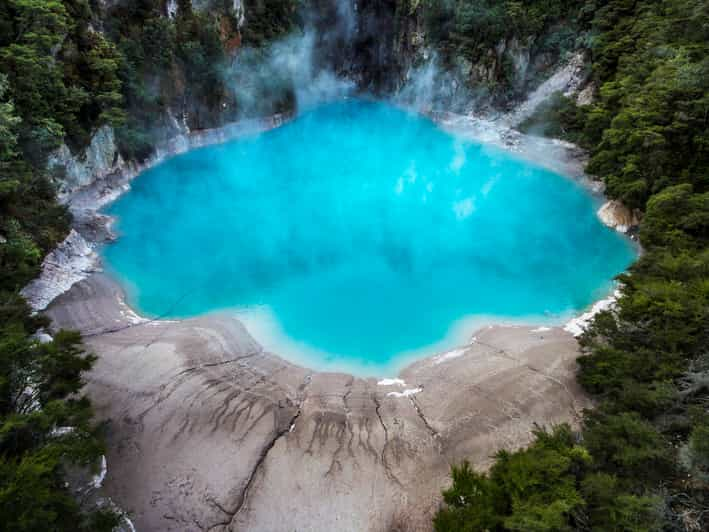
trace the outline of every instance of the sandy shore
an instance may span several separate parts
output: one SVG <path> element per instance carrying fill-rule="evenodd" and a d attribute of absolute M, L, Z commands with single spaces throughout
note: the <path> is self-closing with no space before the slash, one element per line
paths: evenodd
<path fill-rule="evenodd" d="M 487 467 L 498 448 L 514 449 L 529 443 L 534 424 L 574 423 L 588 403 L 575 381 L 578 346 L 574 336 L 560 327 L 494 326 L 478 330 L 469 345 L 414 362 L 391 379 L 364 379 L 345 374 L 317 372 L 294 364 L 264 350 L 233 315 L 217 314 L 182 321 L 144 320 L 127 307 L 121 287 L 103 273 L 83 271 L 86 277 L 54 300 L 46 310 L 55 327 L 78 329 L 99 360 L 87 378 L 87 392 L 95 406 L 98 419 L 108 422 L 108 470 L 104 491 L 129 514 L 139 532 L 170 530 L 358 531 L 431 530 L 431 517 L 439 505 L 441 489 L 449 483 L 449 465 L 468 458 L 478 469 Z M 445 128 L 512 150 L 533 160 L 541 153 L 560 165 L 556 170 L 581 179 L 579 154 L 572 146 L 524 137 L 478 123 L 450 115 L 438 118 Z M 138 167 L 98 182 L 69 199 L 77 230 L 90 244 L 111 239 L 110 220 L 96 210 L 126 190 Z M 160 153 L 153 163 L 193 146 L 222 141 L 245 130 L 237 128 L 193 136 Z M 65 268 L 59 268 L 38 288 L 61 284 Z M 66 264 L 83 264 L 87 257 L 66 255 Z"/>
<path fill-rule="evenodd" d="M 261 349 L 236 318 L 218 314 L 182 321 L 138 321 L 124 304 L 121 289 L 108 277 L 97 272 L 55 300 L 47 310 L 57 327 L 79 329 L 85 336 L 87 344 L 99 357 L 86 388 L 100 420 L 108 421 L 108 474 L 103 488 L 130 515 L 138 531 L 167 530 L 340 530 L 429 530 L 451 465 L 465 458 L 485 468 L 498 448 L 516 448 L 530 442 L 532 426 L 575 421 L 587 402 L 574 379 L 578 349 L 575 337 L 559 328 L 491 327 L 479 331 L 470 346 L 418 361 L 404 369 L 395 382 L 381 383 L 344 374 L 315 372 L 295 365 Z"/>

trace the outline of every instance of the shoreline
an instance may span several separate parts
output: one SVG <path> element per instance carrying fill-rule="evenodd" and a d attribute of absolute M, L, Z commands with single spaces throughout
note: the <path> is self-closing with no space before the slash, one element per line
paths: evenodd
<path fill-rule="evenodd" d="M 269 312 L 251 311 L 239 309 L 219 309 L 200 315 L 182 318 L 169 318 L 170 322 L 194 319 L 200 316 L 221 315 L 230 317 L 239 321 L 264 349 L 277 354 L 288 362 L 318 373 L 343 373 L 358 378 L 383 380 L 399 378 L 406 370 L 420 361 L 431 361 L 440 359 L 450 352 L 467 349 L 475 343 L 480 333 L 493 328 L 564 330 L 577 337 L 581 334 L 579 328 L 588 322 L 598 312 L 607 309 L 618 294 L 618 288 L 614 285 L 604 298 L 594 301 L 582 311 L 570 312 L 563 316 L 530 316 L 510 317 L 490 315 L 477 315 L 464 317 L 451 324 L 445 336 L 427 345 L 399 352 L 384 365 L 378 364 L 369 365 L 358 361 L 327 361 L 327 357 L 333 355 L 293 339 L 283 332 Z M 108 274 L 119 286 L 121 281 Z M 133 312 L 132 307 L 125 303 L 125 293 L 123 302 Z M 148 323 L 150 318 L 140 317 Z"/>
<path fill-rule="evenodd" d="M 100 211 L 130 190 L 130 183 L 142 173 L 173 157 L 194 149 L 229 142 L 243 136 L 262 133 L 279 127 L 298 116 L 280 113 L 272 116 L 229 123 L 219 127 L 180 134 L 158 146 L 152 157 L 142 163 L 122 164 L 113 171 L 87 186 L 65 195 L 62 199 L 72 213 L 74 220 L 70 234 L 44 261 L 41 275 L 21 291 L 35 312 L 43 311 L 57 297 L 71 288 L 73 284 L 96 272 L 103 272 L 102 258 L 96 253 L 97 246 L 108 245 L 118 237 L 113 231 L 114 218 Z M 586 157 L 580 148 L 567 142 L 522 134 L 505 122 L 447 112 L 426 112 L 410 109 L 428 117 L 448 133 L 483 144 L 489 144 L 575 181 L 587 190 L 589 194 L 603 204 L 596 214 L 603 224 L 629 237 L 637 246 L 638 256 L 642 251 L 631 236 L 632 226 L 628 221 L 628 214 L 607 207 L 623 208 L 603 195 L 604 185 L 586 176 L 583 170 Z M 611 304 L 618 292 L 618 287 L 614 286 L 601 298 L 589 304 L 586 308 L 552 320 L 552 326 L 559 327 L 579 335 L 578 327 Z M 479 328 L 491 325 L 549 325 L 549 320 L 534 315 L 531 319 L 495 316 L 475 316 L 481 325 L 477 328 L 469 328 L 468 339 L 473 337 Z M 429 346 L 418 348 L 412 352 L 429 351 L 430 346 L 448 344 L 453 329 L 461 321 L 469 319 L 464 317 L 452 325 L 445 337 Z M 121 298 L 127 312 L 133 315 L 135 321 L 160 319 L 143 316 L 128 304 L 125 292 Z M 397 365 L 401 371 L 421 357 L 407 352 L 400 354 L 409 361 Z M 436 356 L 436 351 L 423 358 Z M 120 285 L 121 279 L 114 279 Z"/>
<path fill-rule="evenodd" d="M 113 175 L 77 192 L 67 201 L 76 218 L 75 234 L 84 243 L 51 254 L 51 278 L 38 280 L 58 292 L 45 307 L 54 327 L 79 329 L 88 348 L 99 356 L 87 379 L 86 391 L 95 406 L 97 419 L 110 422 L 107 440 L 109 466 L 103 490 L 130 514 L 137 530 L 218 530 L 245 529 L 381 530 L 386 524 L 403 522 L 408 530 L 427 530 L 449 477 L 449 464 L 469 458 L 479 470 L 490 466 L 492 454 L 501 448 L 512 450 L 529 443 L 534 426 L 568 422 L 576 425 L 581 409 L 591 405 L 574 378 L 579 347 L 574 335 L 558 326 L 489 323 L 469 334 L 467 343 L 408 361 L 395 375 L 364 378 L 341 372 L 312 370 L 264 349 L 236 316 L 218 313 L 178 320 L 149 319 L 141 316 L 126 303 L 124 290 L 116 280 L 101 271 L 94 246 L 112 240 L 111 219 L 98 210 L 127 190 L 132 179 L 149 166 L 143 165 Z M 172 141 L 174 152 L 161 152 L 151 159 L 153 165 L 189 149 L 232 140 L 237 135 L 255 131 L 235 124 L 191 135 L 191 141 Z M 259 122 L 266 130 L 284 123 L 282 117 Z"/>

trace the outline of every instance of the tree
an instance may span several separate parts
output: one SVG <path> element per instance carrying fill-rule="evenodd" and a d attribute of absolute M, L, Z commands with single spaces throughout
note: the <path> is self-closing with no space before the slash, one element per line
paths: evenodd
<path fill-rule="evenodd" d="M 589 475 L 583 480 L 581 489 L 588 506 L 589 522 L 593 524 L 593 530 L 606 531 L 649 532 L 662 530 L 662 503 L 659 497 L 638 496 L 624 493 L 619 489 L 617 478 L 607 473 L 595 473 Z"/>
<path fill-rule="evenodd" d="M 687 183 L 668 187 L 651 197 L 647 204 L 646 213 L 641 235 L 644 242 L 649 245 L 667 247 L 677 250 L 691 247 L 706 248 L 709 243 L 709 192 L 701 194 L 694 194 L 693 186 Z"/>
<path fill-rule="evenodd" d="M 542 429 L 535 429 L 535 440 L 530 447 L 513 453 L 500 450 L 488 475 L 474 472 L 466 461 L 462 466 L 452 468 L 453 486 L 444 492 L 445 506 L 435 515 L 434 526 L 438 532 L 449 531 L 507 530 L 534 531 L 570 530 L 583 510 L 585 503 L 579 490 L 579 481 L 590 465 L 590 456 L 586 450 L 576 444 L 572 431 L 568 425 L 560 425 L 548 432 Z"/>
<path fill-rule="evenodd" d="M 6 162 L 16 157 L 17 137 L 16 129 L 21 120 L 15 113 L 14 105 L 12 101 L 6 101 L 5 98 L 8 91 L 8 82 L 6 75 L 0 73 L 0 168 Z"/>

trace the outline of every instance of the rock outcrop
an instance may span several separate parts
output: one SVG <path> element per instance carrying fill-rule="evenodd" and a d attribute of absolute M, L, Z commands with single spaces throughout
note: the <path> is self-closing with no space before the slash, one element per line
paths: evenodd
<path fill-rule="evenodd" d="M 622 233 L 626 233 L 640 224 L 640 216 L 638 210 L 634 211 L 625 206 L 618 200 L 609 200 L 601 206 L 597 213 L 600 220 L 606 225 Z"/>
<path fill-rule="evenodd" d="M 595 82 L 591 81 L 581 90 L 578 93 L 576 100 L 576 104 L 579 106 L 586 106 L 590 105 L 595 101 L 596 95 L 598 91 L 598 87 Z"/>
<path fill-rule="evenodd" d="M 47 166 L 54 175 L 58 188 L 60 199 L 107 176 L 121 168 L 124 164 L 116 145 L 114 130 L 109 125 L 104 125 L 95 132 L 88 147 L 80 154 L 74 156 L 66 144 L 62 144 L 54 153 L 49 156 Z"/>
<path fill-rule="evenodd" d="M 22 296 L 27 300 L 33 310 L 37 311 L 45 309 L 57 296 L 67 291 L 77 282 L 85 278 L 99 268 L 99 259 L 97 254 L 82 236 L 76 231 L 72 229 L 66 239 L 58 245 L 56 249 L 46 256 L 43 262 L 41 275 L 25 287 L 21 292 Z"/>
<path fill-rule="evenodd" d="M 578 53 L 573 56 L 532 92 L 526 98 L 513 112 L 507 115 L 504 119 L 511 127 L 517 126 L 527 118 L 532 115 L 539 106 L 553 95 L 560 92 L 566 96 L 577 94 L 584 84 L 588 76 L 585 59 L 583 53 Z"/>

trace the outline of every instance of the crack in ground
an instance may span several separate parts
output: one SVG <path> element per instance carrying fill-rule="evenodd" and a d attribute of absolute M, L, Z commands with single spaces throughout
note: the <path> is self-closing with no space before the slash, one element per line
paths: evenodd
<path fill-rule="evenodd" d="M 265 462 L 270 452 L 277 443 L 279 439 L 290 432 L 290 428 L 301 414 L 300 406 L 289 422 L 284 428 L 277 431 L 268 443 L 262 450 L 256 463 L 252 469 L 248 477 L 244 488 L 241 492 L 238 499 L 234 510 L 231 511 L 219 505 L 214 504 L 221 511 L 227 515 L 228 519 L 224 521 L 216 523 L 207 529 L 208 532 L 218 527 L 230 525 L 243 508 L 248 498 L 250 490 L 257 475 L 260 469 Z"/>
<path fill-rule="evenodd" d="M 347 401 L 352 392 L 352 387 L 354 383 L 354 377 L 351 377 L 348 383 L 346 384 L 347 392 L 342 396 L 344 413 L 344 418 L 342 434 L 339 434 L 339 429 L 336 438 L 338 441 L 338 446 L 333 455 L 330 466 L 325 474 L 326 477 L 332 474 L 335 470 L 336 466 L 342 467 L 338 459 L 340 453 L 344 446 L 345 432 L 349 431 L 352 437 L 354 436 L 349 419 L 350 409 Z"/>
<path fill-rule="evenodd" d="M 354 381 L 354 377 L 351 377 L 349 382 L 346 384 L 347 390 L 347 391 L 343 396 L 343 404 L 346 417 L 350 414 L 350 410 L 348 404 L 348 399 L 352 392 L 352 388 Z"/>
<path fill-rule="evenodd" d="M 424 415 L 419 405 L 414 396 L 410 394 L 409 399 L 413 407 L 429 432 L 431 436 L 437 443 L 439 453 L 441 452 L 440 443 L 440 435 L 438 431 L 434 428 L 433 428 Z"/>
<path fill-rule="evenodd" d="M 223 361 L 208 363 L 204 363 L 193 367 L 187 368 L 181 371 L 172 377 L 171 376 L 170 380 L 178 378 L 183 375 L 197 370 L 207 368 L 230 364 L 256 356 L 265 352 L 261 349 L 235 358 Z"/>
<path fill-rule="evenodd" d="M 388 429 L 382 418 L 380 408 L 381 410 L 381 403 L 376 395 L 372 395 L 372 399 L 375 405 L 375 412 L 384 431 L 385 441 L 381 451 L 380 459 L 385 470 L 385 474 L 399 486 L 403 488 L 402 484 L 399 480 L 393 473 L 386 457 L 386 451 L 389 444 L 389 434 Z"/>
<path fill-rule="evenodd" d="M 147 414 L 167 400 L 179 387 L 183 381 L 182 377 L 206 367 L 213 367 L 235 363 L 241 360 L 248 359 L 261 353 L 264 351 L 257 351 L 236 358 L 224 361 L 208 363 L 203 364 L 186 369 L 169 378 L 160 388 L 154 403 L 138 414 L 137 419 L 142 420 Z M 238 390 L 241 393 L 251 393 L 251 395 L 264 399 L 268 402 L 275 404 L 275 402 L 272 398 L 263 396 L 249 391 L 255 386 L 247 386 Z M 221 392 L 217 391 L 214 395 Z M 230 388 L 234 386 L 230 384 Z"/>
<path fill-rule="evenodd" d="M 297 402 L 297 410 L 290 420 L 282 429 L 278 430 L 267 444 L 262 450 L 256 463 L 252 469 L 248 477 L 245 485 L 238 498 L 234 510 L 230 511 L 220 505 L 215 504 L 220 510 L 228 516 L 228 520 L 216 523 L 208 528 L 206 532 L 209 532 L 218 527 L 225 527 L 231 525 L 246 503 L 252 486 L 259 471 L 266 460 L 270 452 L 275 446 L 279 439 L 291 432 L 295 428 L 295 424 L 302 412 L 302 406 L 307 397 L 306 390 L 307 386 L 312 378 L 312 374 L 308 374 L 305 378 L 302 387 L 303 397 Z"/>
<path fill-rule="evenodd" d="M 217 501 L 214 497 L 209 496 L 205 498 L 206 502 L 210 503 L 211 504 L 218 509 L 218 510 L 227 515 L 231 515 L 231 512 L 228 510 Z"/>

